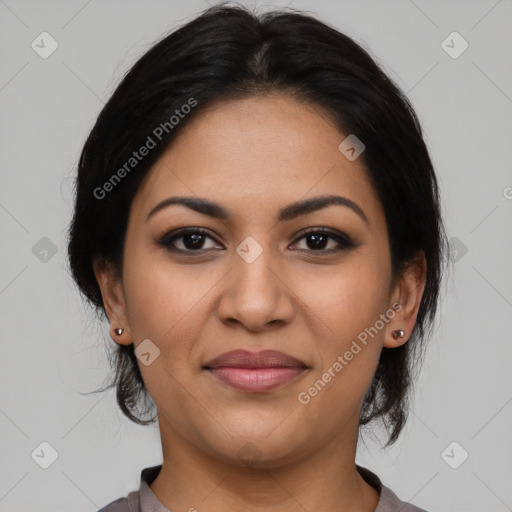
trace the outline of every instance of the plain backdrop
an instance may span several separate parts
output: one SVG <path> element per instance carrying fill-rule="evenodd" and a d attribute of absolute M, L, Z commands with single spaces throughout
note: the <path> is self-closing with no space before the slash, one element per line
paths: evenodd
<path fill-rule="evenodd" d="M 208 7 L 207 1 L 113 1 L 87 0 L 46 1 L 0 0 L 0 45 L 2 57 L 0 80 L 1 179 L 0 196 L 0 307 L 1 337 L 0 378 L 0 512 L 91 512 L 138 487 L 141 468 L 162 463 L 158 428 L 134 426 L 119 413 L 113 393 L 84 394 L 100 386 L 109 370 L 105 350 L 110 341 L 107 323 L 98 323 L 83 304 L 66 270 L 66 231 L 72 212 L 72 185 L 80 149 L 101 108 L 126 70 L 160 37 Z M 421 0 L 297 1 L 250 4 L 262 11 L 282 5 L 311 12 L 354 38 L 370 52 L 410 98 L 418 114 L 440 181 L 444 213 L 452 248 L 452 273 L 445 285 L 439 318 L 418 383 L 409 424 L 395 447 L 385 450 L 371 438 L 359 447 L 358 462 L 372 470 L 402 498 L 433 512 L 512 511 L 512 377 L 510 372 L 512 351 L 512 178 L 510 152 L 512 101 L 512 0 L 467 1 Z M 45 59 L 43 55 L 58 43 L 57 49 Z"/>

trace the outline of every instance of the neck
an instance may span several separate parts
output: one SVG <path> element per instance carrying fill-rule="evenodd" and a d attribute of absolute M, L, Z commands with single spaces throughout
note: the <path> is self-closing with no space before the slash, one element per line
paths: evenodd
<path fill-rule="evenodd" d="M 205 510 L 231 512 L 250 510 L 256 512 L 272 510 L 276 512 L 301 512 L 305 510 L 357 512 L 375 512 L 380 494 L 357 473 L 355 462 L 355 450 L 357 442 L 357 423 L 352 431 L 356 434 L 347 437 L 344 431 L 336 438 L 308 455 L 277 467 L 270 463 L 266 468 L 240 467 L 207 455 L 181 436 L 160 418 L 160 430 L 162 439 L 163 455 L 162 469 L 150 488 L 160 502 L 171 511 L 184 510 Z"/>

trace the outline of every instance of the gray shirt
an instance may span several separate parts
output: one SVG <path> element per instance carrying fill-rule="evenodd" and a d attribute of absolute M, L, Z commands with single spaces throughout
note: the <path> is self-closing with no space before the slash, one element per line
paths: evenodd
<path fill-rule="evenodd" d="M 162 466 L 157 466 L 149 467 L 142 470 L 139 490 L 131 492 L 125 497 L 120 498 L 108 504 L 97 512 L 173 512 L 161 504 L 151 490 L 149 486 L 156 478 Z M 377 490 L 380 494 L 380 498 L 375 512 L 427 512 L 409 503 L 402 502 L 390 489 L 383 485 L 377 475 L 363 467 L 356 465 L 358 473 L 362 476 L 365 481 Z"/>

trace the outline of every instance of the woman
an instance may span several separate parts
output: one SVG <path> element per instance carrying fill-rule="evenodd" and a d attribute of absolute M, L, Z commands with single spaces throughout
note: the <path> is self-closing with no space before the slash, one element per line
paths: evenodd
<path fill-rule="evenodd" d="M 407 99 L 364 50 L 351 39 L 312 17 L 290 12 L 272 12 L 259 17 L 242 8 L 217 5 L 155 44 L 130 70 L 103 109 L 85 145 L 79 163 L 74 217 L 68 237 L 71 272 L 84 295 L 109 320 L 111 337 L 117 344 L 114 379 L 119 406 L 127 417 L 142 425 L 158 420 L 164 463 L 142 470 L 140 489 L 101 508 L 105 512 L 186 510 L 235 511 L 421 511 L 402 501 L 371 472 L 355 463 L 359 427 L 381 420 L 389 431 L 388 445 L 396 441 L 405 423 L 413 369 L 420 361 L 436 311 L 446 247 L 435 174 L 414 112 Z"/>

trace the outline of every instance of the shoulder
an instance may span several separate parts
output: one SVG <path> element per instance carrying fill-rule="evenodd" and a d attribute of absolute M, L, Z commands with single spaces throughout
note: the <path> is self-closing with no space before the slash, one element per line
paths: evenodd
<path fill-rule="evenodd" d="M 155 479 L 163 465 L 158 465 L 145 468 L 140 472 L 140 484 L 139 489 L 131 492 L 126 497 L 121 497 L 109 503 L 101 508 L 98 512 L 140 512 L 143 510 L 149 510 L 163 512 L 168 512 L 157 500 L 150 490 L 149 486 Z"/>
<path fill-rule="evenodd" d="M 409 503 L 403 501 L 389 488 L 385 486 L 377 475 L 368 469 L 359 465 L 356 465 L 358 471 L 362 478 L 379 492 L 380 498 L 375 512 L 394 512 L 398 511 L 403 512 L 428 512 Z"/>
<path fill-rule="evenodd" d="M 130 512 L 130 510 L 127 499 L 128 498 L 124 497 L 111 502 L 97 511 L 100 512 Z"/>
<path fill-rule="evenodd" d="M 412 504 L 403 501 L 389 488 L 385 486 L 382 486 L 381 491 L 381 495 L 378 506 L 375 512 L 393 512 L 398 510 L 401 512 L 427 512 L 427 511 Z"/>
<path fill-rule="evenodd" d="M 133 491 L 126 497 L 122 497 L 115 500 L 109 503 L 97 511 L 100 512 L 141 512 L 140 504 L 139 493 L 138 491 Z"/>

